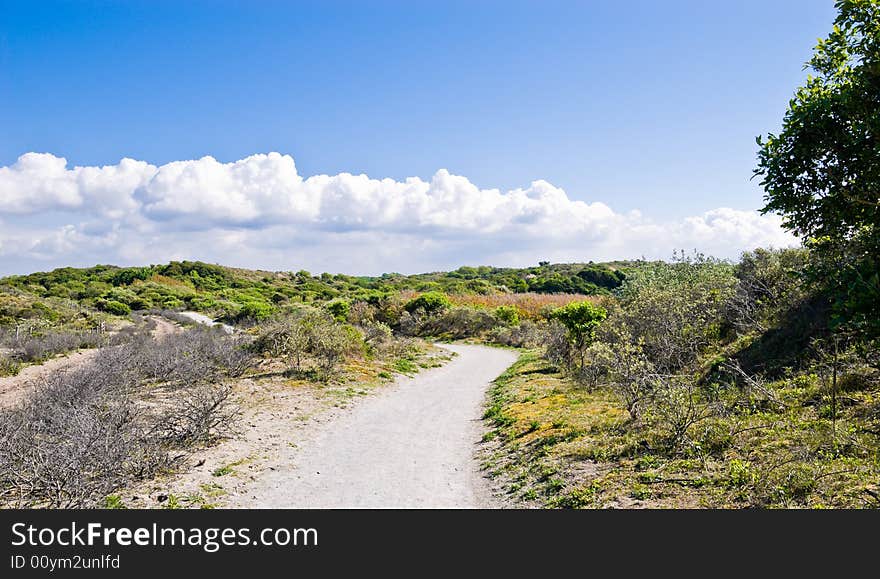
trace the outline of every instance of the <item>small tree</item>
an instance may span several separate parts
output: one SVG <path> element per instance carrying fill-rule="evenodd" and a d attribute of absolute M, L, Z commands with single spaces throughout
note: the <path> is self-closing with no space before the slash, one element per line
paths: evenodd
<path fill-rule="evenodd" d="M 601 323 L 607 316 L 607 312 L 603 307 L 595 305 L 587 300 L 580 302 L 573 302 L 565 306 L 558 308 L 551 313 L 551 319 L 557 320 L 564 325 L 568 332 L 568 337 L 574 348 L 579 362 L 577 367 L 583 370 L 586 350 L 595 339 L 595 331 Z"/>

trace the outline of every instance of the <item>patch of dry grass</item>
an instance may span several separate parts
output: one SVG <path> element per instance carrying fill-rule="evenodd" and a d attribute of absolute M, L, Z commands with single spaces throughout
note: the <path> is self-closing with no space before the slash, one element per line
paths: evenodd
<path fill-rule="evenodd" d="M 485 309 L 494 309 L 500 306 L 511 306 L 517 309 L 522 319 L 537 319 L 542 317 L 548 310 L 557 308 L 573 302 L 588 301 L 597 302 L 601 297 L 577 294 L 501 293 L 484 295 L 472 294 L 453 294 L 448 296 L 453 305 Z"/>

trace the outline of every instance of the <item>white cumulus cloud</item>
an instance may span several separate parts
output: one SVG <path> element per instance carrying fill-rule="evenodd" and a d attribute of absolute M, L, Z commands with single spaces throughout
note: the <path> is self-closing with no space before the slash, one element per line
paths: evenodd
<path fill-rule="evenodd" d="M 292 156 L 277 153 L 259 154 L 226 164 L 211 157 L 173 162 L 158 166 L 127 158 L 112 166 L 68 167 L 66 159 L 45 153 L 26 153 L 10 166 L 0 168 L 0 274 L 66 265 L 157 263 L 175 259 L 199 259 L 238 266 L 360 273 L 433 270 L 466 264 L 527 265 L 542 259 L 564 261 L 670 256 L 673 248 L 695 249 L 722 257 L 735 257 L 743 250 L 764 246 L 796 245 L 796 239 L 782 229 L 779 217 L 723 207 L 673 222 L 657 222 L 636 212 L 618 213 L 604 203 L 574 200 L 562 189 L 540 179 L 515 190 L 481 189 L 465 178 L 441 168 L 428 181 L 414 176 L 401 181 L 349 174 L 300 176 Z"/>

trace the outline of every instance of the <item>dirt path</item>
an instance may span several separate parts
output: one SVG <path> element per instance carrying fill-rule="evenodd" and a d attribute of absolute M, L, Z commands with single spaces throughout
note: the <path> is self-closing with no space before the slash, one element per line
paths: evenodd
<path fill-rule="evenodd" d="M 175 333 L 181 331 L 181 327 L 179 325 L 161 317 L 153 316 L 151 318 L 155 325 L 154 329 L 152 331 L 153 338 L 158 340 Z"/>
<path fill-rule="evenodd" d="M 449 345 L 444 347 L 459 355 L 442 367 L 425 371 L 413 378 L 401 378 L 396 386 L 356 405 L 351 411 L 325 424 L 308 440 L 301 442 L 298 448 L 288 447 L 280 466 L 264 472 L 233 497 L 230 506 L 238 507 L 323 508 L 474 508 L 494 506 L 473 454 L 481 433 L 480 422 L 482 404 L 488 384 L 516 360 L 516 355 L 508 350 L 468 345 Z"/>

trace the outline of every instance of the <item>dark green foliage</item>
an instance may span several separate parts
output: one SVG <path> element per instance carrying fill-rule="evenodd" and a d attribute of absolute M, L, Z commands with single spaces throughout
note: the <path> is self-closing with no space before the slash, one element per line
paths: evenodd
<path fill-rule="evenodd" d="M 613 289 L 618 287 L 622 284 L 626 277 L 624 273 L 619 270 L 611 270 L 604 266 L 591 265 L 578 272 L 577 276 L 590 283 L 596 286 L 608 289 Z"/>
<path fill-rule="evenodd" d="M 856 332 L 867 339 L 880 339 L 878 307 L 880 301 L 880 197 L 880 19 L 880 0 L 836 0 L 835 5 L 839 13 L 831 33 L 818 43 L 808 64 L 813 73 L 790 101 L 781 132 L 757 139 L 760 147 L 756 172 L 766 193 L 764 211 L 782 213 L 787 227 L 803 238 L 812 250 L 813 266 L 809 272 L 816 283 L 825 287 L 831 297 L 835 313 L 834 327 Z"/>
<path fill-rule="evenodd" d="M 114 273 L 110 281 L 114 286 L 129 285 L 138 280 L 148 280 L 152 275 L 152 269 L 147 267 L 140 268 L 129 268 L 121 269 Z"/>
<path fill-rule="evenodd" d="M 412 313 L 420 310 L 426 313 L 431 314 L 443 311 L 451 307 L 451 303 L 446 295 L 440 292 L 427 292 L 407 302 L 404 307 L 406 311 Z"/>
<path fill-rule="evenodd" d="M 347 321 L 351 308 L 351 304 L 348 300 L 340 299 L 329 301 L 325 306 L 332 316 L 338 321 Z"/>
<path fill-rule="evenodd" d="M 792 370 L 801 370 L 810 364 L 810 345 L 813 340 L 828 337 L 831 313 L 829 301 L 824 296 L 814 296 L 802 301 L 798 301 L 786 308 L 787 302 L 776 303 L 767 309 L 777 310 L 771 314 L 775 320 L 775 324 L 745 343 L 746 344 L 731 356 L 742 365 L 743 369 L 750 373 L 759 373 L 773 379 L 780 378 Z"/>
<path fill-rule="evenodd" d="M 814 74 L 797 91 L 784 118 L 782 132 L 757 139 L 760 145 L 758 174 L 767 193 L 766 211 L 779 212 L 788 218 L 788 226 L 805 237 L 849 238 L 864 226 L 877 227 L 880 223 L 880 202 L 877 197 L 880 186 L 880 37 L 880 2 L 876 0 L 838 0 L 835 4 L 839 12 L 832 31 L 825 40 L 820 40 L 808 65 Z"/>

